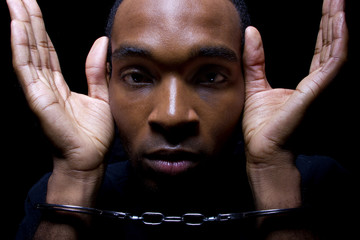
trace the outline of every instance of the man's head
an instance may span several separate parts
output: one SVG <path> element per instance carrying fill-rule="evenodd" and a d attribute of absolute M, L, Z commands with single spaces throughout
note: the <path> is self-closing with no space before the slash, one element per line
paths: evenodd
<path fill-rule="evenodd" d="M 110 105 L 124 145 L 135 168 L 149 185 L 158 186 L 160 179 L 173 179 L 205 167 L 210 162 L 221 161 L 231 138 L 234 134 L 242 112 L 244 101 L 244 85 L 241 68 L 241 52 L 242 26 L 238 11 L 230 0 L 151 0 L 123 0 L 116 11 L 111 32 L 112 65 L 111 78 L 109 83 L 110 93 Z"/>
<path fill-rule="evenodd" d="M 249 26 L 251 22 L 250 18 L 245 1 L 243 0 L 231 0 L 238 12 L 240 19 L 240 26 L 242 34 L 242 44 L 244 44 L 244 39 L 245 29 Z M 105 32 L 107 36 L 111 39 L 112 30 L 116 14 L 119 7 L 123 0 L 115 0 L 114 4 L 110 12 L 107 23 Z M 110 62 L 111 52 L 111 45 L 109 45 L 109 52 L 108 56 Z"/>

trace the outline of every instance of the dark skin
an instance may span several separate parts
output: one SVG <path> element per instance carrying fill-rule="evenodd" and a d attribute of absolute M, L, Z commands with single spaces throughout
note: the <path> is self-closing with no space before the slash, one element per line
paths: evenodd
<path fill-rule="evenodd" d="M 111 42 L 113 52 L 111 76 L 106 64 L 107 38 L 103 37 L 96 41 L 86 61 L 86 72 L 89 89 L 88 96 L 71 92 L 62 76 L 56 53 L 46 32 L 39 7 L 34 0 L 7 0 L 12 20 L 12 45 L 15 69 L 30 106 L 39 118 L 45 132 L 56 149 L 54 156 L 54 169 L 48 184 L 47 203 L 70 204 L 90 207 L 94 205 L 97 191 L 104 173 L 104 156 L 108 150 L 114 133 L 113 116 L 118 127 L 133 166 L 140 173 L 146 186 L 156 189 L 162 184 L 153 175 L 160 174 L 171 180 L 189 171 L 203 168 L 210 159 L 215 159 L 225 151 L 225 146 L 233 134 L 239 121 L 242 121 L 248 176 L 257 209 L 297 207 L 301 205 L 300 184 L 300 175 L 294 164 L 294 156 L 284 146 L 300 122 L 307 108 L 335 76 L 346 59 L 348 34 L 345 21 L 343 0 L 325 0 L 316 48 L 309 75 L 302 80 L 295 90 L 285 89 L 272 89 L 266 79 L 263 47 L 259 32 L 251 26 L 246 30 L 244 52 L 240 53 L 241 37 L 238 14 L 229 0 L 190 1 L 154 0 L 124 0 L 116 15 Z M 77 229 L 67 225 L 44 222 L 38 228 L 37 237 L 46 239 L 67 236 L 76 239 Z M 278 231 L 267 237 L 271 239 L 289 239 L 289 235 L 304 239 L 306 232 Z"/>
<path fill-rule="evenodd" d="M 111 109 L 117 125 L 134 166 L 142 172 L 146 182 L 156 187 L 157 183 L 148 177 L 148 172 L 152 172 L 174 176 L 182 174 L 190 169 L 199 167 L 223 152 L 224 144 L 228 141 L 240 119 L 244 102 L 244 82 L 241 70 L 239 18 L 231 2 L 219 3 L 209 11 L 210 6 L 214 2 L 193 3 L 191 8 L 186 4 L 180 6 L 155 2 L 139 1 L 139 5 L 143 5 L 148 7 L 134 7 L 134 2 L 126 1 L 121 4 L 116 17 L 112 34 L 113 66 L 111 78 L 109 84 Z M 139 55 L 133 50 L 147 52 Z M 118 18 L 125 14 L 126 18 Z M 216 23 L 216 29 L 212 27 Z M 229 11 L 233 14 L 227 15 Z M 124 27 L 115 28 L 120 25 Z"/>

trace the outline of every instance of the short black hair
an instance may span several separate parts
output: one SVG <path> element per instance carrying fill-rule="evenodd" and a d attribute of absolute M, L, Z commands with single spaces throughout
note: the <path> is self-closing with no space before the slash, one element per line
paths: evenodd
<path fill-rule="evenodd" d="M 239 15 L 240 19 L 240 24 L 242 35 L 242 42 L 241 44 L 243 48 L 244 42 L 245 31 L 248 26 L 250 26 L 251 22 L 247 6 L 244 0 L 231 0 L 231 1 L 235 6 Z M 112 8 L 108 17 L 105 33 L 108 38 L 111 39 L 112 31 L 113 26 L 116 14 L 119 7 L 123 0 L 115 0 L 114 4 Z M 111 65 L 111 44 L 109 44 L 108 51 L 108 61 Z"/>

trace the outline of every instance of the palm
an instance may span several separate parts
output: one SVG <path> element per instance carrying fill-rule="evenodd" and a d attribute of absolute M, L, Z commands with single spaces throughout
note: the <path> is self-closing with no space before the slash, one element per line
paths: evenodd
<path fill-rule="evenodd" d="M 247 148 L 252 150 L 252 152 L 260 153 L 264 149 L 269 149 L 269 143 L 275 143 L 280 141 L 273 138 L 275 132 L 280 130 L 277 128 L 283 126 L 277 126 L 276 122 L 280 120 L 282 109 L 286 104 L 288 100 L 294 91 L 285 89 L 272 89 L 266 91 L 260 92 L 247 98 L 244 111 L 243 126 L 244 135 Z"/>
<path fill-rule="evenodd" d="M 42 18 L 41 12 L 35 1 L 7 0 L 12 19 L 12 43 L 14 68 L 23 87 L 29 105 L 38 117 L 46 134 L 56 148 L 55 157 L 59 159 L 65 159 L 69 161 L 58 161 L 59 165 L 67 170 L 81 171 L 94 169 L 100 166 L 112 139 L 113 131 L 113 123 L 109 105 L 105 66 L 107 39 L 102 37 L 95 43 L 89 54 L 86 65 L 86 71 L 89 89 L 89 96 L 75 93 L 70 91 L 62 75 L 56 52 L 46 32 Z"/>
<path fill-rule="evenodd" d="M 34 103 L 30 104 L 39 108 L 34 110 L 42 120 L 42 124 L 45 132 L 52 142 L 58 151 L 60 158 L 74 159 L 74 162 L 68 162 L 72 165 L 68 167 L 74 170 L 87 170 L 96 168 L 100 165 L 110 145 L 113 132 L 113 123 L 108 102 L 72 92 L 64 99 L 58 96 L 50 95 L 52 90 L 49 89 L 50 94 L 45 95 L 42 103 L 38 104 Z M 82 159 L 86 161 L 78 161 Z"/>
<path fill-rule="evenodd" d="M 244 65 L 246 88 L 246 98 L 243 122 L 243 128 L 246 145 L 247 153 L 258 161 L 267 158 L 269 154 L 280 150 L 286 142 L 300 122 L 306 110 L 313 101 L 335 76 L 346 59 L 347 53 L 347 30 L 344 15 L 344 1 L 340 0 L 325 0 L 323 7 L 323 15 L 318 36 L 315 53 L 313 59 L 310 69 L 310 74 L 300 82 L 295 90 L 283 89 L 272 89 L 267 81 L 265 73 L 264 54 L 260 35 L 254 27 L 247 30 L 246 41 L 244 53 Z"/>

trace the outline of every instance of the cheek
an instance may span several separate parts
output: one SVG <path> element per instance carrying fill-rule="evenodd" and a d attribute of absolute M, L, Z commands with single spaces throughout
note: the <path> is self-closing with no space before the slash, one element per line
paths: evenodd
<path fill-rule="evenodd" d="M 203 108 L 204 110 L 204 116 L 202 123 L 202 127 L 205 139 L 207 137 L 208 146 L 212 148 L 214 154 L 220 152 L 228 141 L 235 133 L 236 128 L 241 120 L 241 115 L 243 110 L 244 104 L 244 94 L 242 94 L 242 91 L 236 91 L 232 90 L 223 93 L 212 100 L 210 104 Z"/>
<path fill-rule="evenodd" d="M 125 91 L 120 87 L 115 84 L 110 84 L 110 105 L 113 116 L 116 124 L 119 130 L 119 133 L 125 148 L 130 152 L 132 148 L 133 150 L 138 143 L 143 137 L 141 136 L 145 133 L 145 128 L 147 125 L 147 110 L 145 102 L 147 101 L 142 98 L 132 97 L 127 91 Z"/>

